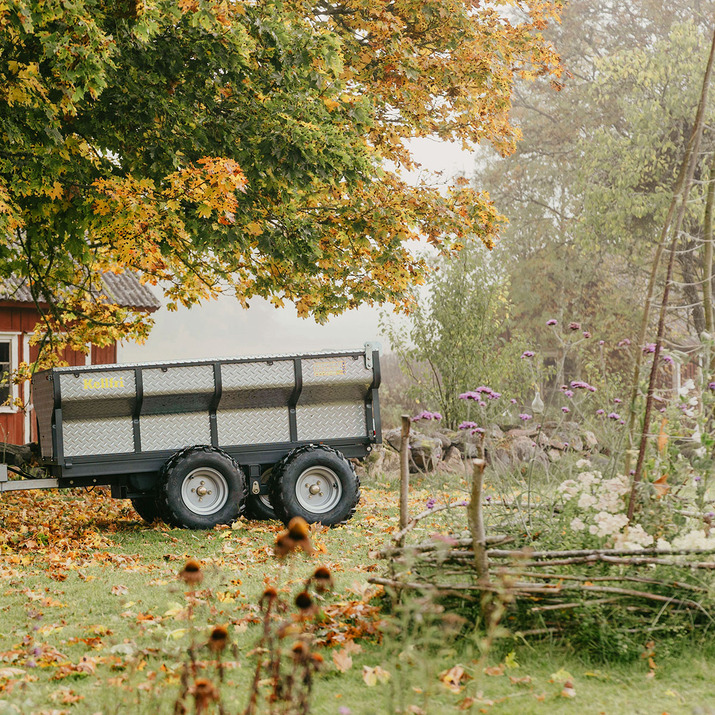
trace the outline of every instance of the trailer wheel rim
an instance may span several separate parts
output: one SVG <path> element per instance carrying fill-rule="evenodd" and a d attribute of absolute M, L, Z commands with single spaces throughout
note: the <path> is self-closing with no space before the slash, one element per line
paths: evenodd
<path fill-rule="evenodd" d="M 295 492 L 297 500 L 303 509 L 314 514 L 320 514 L 328 512 L 338 505 L 342 496 L 342 483 L 334 471 L 325 466 L 313 466 L 302 472 L 295 483 Z"/>
<path fill-rule="evenodd" d="M 187 474 L 182 485 L 181 492 L 182 499 L 187 507 L 195 514 L 204 515 L 213 514 L 221 510 L 228 500 L 229 488 L 225 477 L 218 470 L 207 467 L 200 467 Z"/>

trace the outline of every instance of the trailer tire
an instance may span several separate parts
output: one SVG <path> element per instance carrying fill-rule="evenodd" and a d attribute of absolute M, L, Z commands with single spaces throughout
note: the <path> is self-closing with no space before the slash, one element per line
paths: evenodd
<path fill-rule="evenodd" d="M 139 516 L 146 522 L 150 524 L 154 522 L 157 518 L 161 517 L 161 512 L 158 500 L 155 496 L 145 496 L 143 497 L 136 497 L 131 499 L 132 506 Z"/>
<path fill-rule="evenodd" d="M 219 524 L 228 524 L 234 521 L 244 512 L 247 493 L 246 478 L 238 463 L 227 454 L 215 448 L 207 446 L 194 446 L 177 453 L 167 461 L 160 471 L 161 492 L 160 505 L 161 515 L 172 525 L 195 529 L 210 529 Z"/>
<path fill-rule="evenodd" d="M 351 463 L 338 451 L 326 446 L 307 445 L 292 451 L 273 467 L 270 484 L 270 499 L 277 516 L 286 524 L 295 516 L 302 516 L 307 522 L 333 526 L 347 522 L 354 514 L 360 498 L 360 483 Z"/>
<path fill-rule="evenodd" d="M 251 520 L 274 520 L 278 518 L 268 496 L 263 494 L 257 495 L 249 493 L 246 502 L 245 517 Z M 262 473 L 261 478 L 261 483 L 269 485 L 272 469 L 269 468 Z"/>

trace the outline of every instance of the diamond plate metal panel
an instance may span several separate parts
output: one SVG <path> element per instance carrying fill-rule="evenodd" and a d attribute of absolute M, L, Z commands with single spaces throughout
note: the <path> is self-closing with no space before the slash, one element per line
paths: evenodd
<path fill-rule="evenodd" d="M 319 404 L 299 405 L 296 410 L 297 436 L 299 441 L 316 441 L 330 439 L 364 437 L 367 431 L 365 415 L 365 407 L 363 403 L 334 403 L 325 405 Z"/>
<path fill-rule="evenodd" d="M 175 450 L 194 445 L 206 445 L 211 443 L 209 416 L 207 412 L 160 415 L 142 415 L 140 419 L 141 451 L 170 450 Z"/>
<path fill-rule="evenodd" d="M 311 358 L 302 361 L 302 368 L 303 386 L 310 386 L 316 384 L 330 384 L 353 383 L 370 385 L 373 377 L 372 370 L 366 368 L 364 358 L 349 355 L 344 357 Z"/>
<path fill-rule="evenodd" d="M 290 435 L 288 413 L 288 408 L 284 406 L 275 408 L 232 410 L 221 410 L 217 412 L 218 437 L 220 446 L 243 445 L 257 443 L 267 443 L 290 442 Z"/>
<path fill-rule="evenodd" d="M 258 389 L 293 388 L 295 379 L 294 374 L 294 361 L 265 361 L 250 363 L 223 364 L 221 370 L 223 388 L 224 392 L 234 389 Z"/>
<path fill-rule="evenodd" d="M 135 374 L 133 370 L 107 370 L 105 371 L 94 371 L 90 374 L 80 372 L 64 373 L 55 376 L 55 379 L 59 379 L 60 384 L 63 412 L 69 402 L 80 401 L 91 401 L 94 405 L 105 399 L 133 398 L 135 394 Z"/>
<path fill-rule="evenodd" d="M 181 367 L 173 367 L 144 369 L 142 373 L 144 396 L 196 393 L 206 393 L 213 394 L 214 388 L 214 381 L 213 364 Z"/>
<path fill-rule="evenodd" d="M 126 417 L 115 417 L 98 420 L 76 420 L 63 423 L 63 443 L 65 457 L 123 453 L 133 452 L 134 448 L 132 420 Z"/>

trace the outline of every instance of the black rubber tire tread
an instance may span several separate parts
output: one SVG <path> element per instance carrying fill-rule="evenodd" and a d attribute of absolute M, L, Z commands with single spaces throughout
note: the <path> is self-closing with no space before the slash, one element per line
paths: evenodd
<path fill-rule="evenodd" d="M 219 524 L 230 524 L 241 516 L 245 510 L 247 491 L 247 484 L 245 476 L 240 466 L 231 456 L 219 449 L 204 444 L 187 448 L 174 454 L 162 467 L 159 473 L 160 491 L 158 502 L 160 515 L 165 522 L 173 526 L 195 529 L 210 529 Z M 228 481 L 229 497 L 225 505 L 217 513 L 209 515 L 196 514 L 185 507 L 180 495 L 181 485 L 187 473 L 201 466 L 210 466 L 219 470 Z M 227 473 L 224 469 L 232 470 Z"/>
<path fill-rule="evenodd" d="M 157 497 L 154 495 L 148 496 L 131 498 L 131 502 L 134 509 L 141 518 L 146 522 L 150 524 L 154 522 L 156 519 L 161 517 L 160 508 Z"/>
<path fill-rule="evenodd" d="M 268 507 L 260 500 L 259 496 L 249 493 L 246 502 L 245 518 L 252 520 L 273 520 L 277 519 L 275 511 L 272 507 Z M 261 476 L 261 481 L 270 484 L 270 477 L 272 470 L 268 468 Z"/>
<path fill-rule="evenodd" d="M 278 518 L 274 509 L 268 507 L 255 495 L 249 494 L 246 501 L 245 517 L 250 520 L 274 520 Z"/>
<path fill-rule="evenodd" d="M 309 523 L 321 523 L 327 526 L 335 526 L 346 523 L 355 513 L 361 496 L 359 479 L 351 463 L 338 451 L 325 445 L 305 445 L 291 451 L 273 466 L 269 487 L 270 499 L 277 516 L 286 526 L 292 517 L 301 516 Z M 334 470 L 342 482 L 343 492 L 339 504 L 332 510 L 324 514 L 311 514 L 300 506 L 295 497 L 293 484 L 303 471 L 312 465 L 324 463 L 326 459 L 330 468 Z"/>

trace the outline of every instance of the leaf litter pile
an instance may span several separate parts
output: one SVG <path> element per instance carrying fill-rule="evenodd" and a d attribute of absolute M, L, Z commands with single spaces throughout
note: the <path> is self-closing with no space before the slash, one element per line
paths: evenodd
<path fill-rule="evenodd" d="M 347 673 L 363 647 L 381 643 L 383 618 L 378 597 L 383 590 L 365 582 L 376 567 L 368 552 L 387 543 L 396 523 L 393 500 L 368 487 L 355 520 L 338 529 L 311 528 L 305 535 L 311 546 L 305 549 L 276 522 L 239 522 L 205 533 L 143 524 L 126 501 L 111 500 L 105 490 L 62 492 L 15 492 L 0 499 L 0 586 L 3 596 L 0 606 L 0 713 L 122 712 L 130 701 L 135 712 L 263 712 L 262 699 L 271 701 L 274 712 L 309 712 L 312 686 L 316 675 Z M 370 665 L 361 673 L 364 688 L 387 678 L 380 665 Z M 200 578 L 192 583 L 185 570 L 193 563 Z M 415 504 L 427 498 L 418 490 L 413 497 Z"/>

